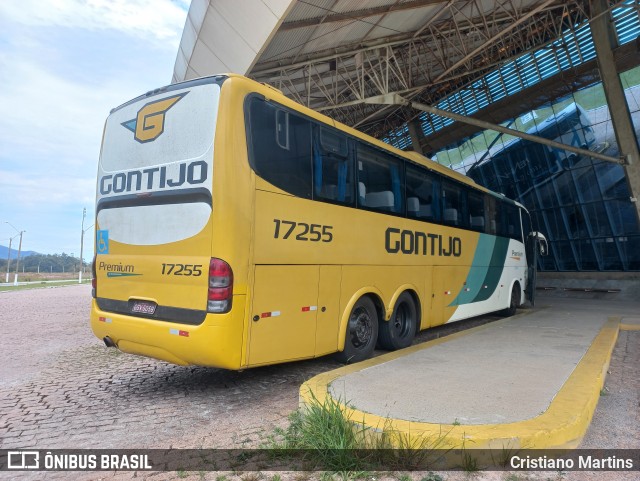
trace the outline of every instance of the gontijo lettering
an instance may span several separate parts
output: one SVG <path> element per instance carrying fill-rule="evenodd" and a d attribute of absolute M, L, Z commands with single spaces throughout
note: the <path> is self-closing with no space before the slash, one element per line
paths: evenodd
<path fill-rule="evenodd" d="M 421 255 L 442 256 L 449 256 L 460 257 L 462 250 L 462 243 L 460 238 L 449 236 L 445 237 L 441 235 L 409 230 L 402 230 L 389 227 L 385 233 L 385 248 L 387 252 L 393 254 L 397 253 Z"/>
<path fill-rule="evenodd" d="M 141 170 L 133 170 L 112 174 L 102 176 L 99 183 L 101 195 L 107 195 L 112 193 L 133 192 L 144 190 L 156 190 L 183 186 L 184 184 L 195 185 L 204 183 L 207 179 L 208 175 L 208 164 L 203 160 L 179 163 L 177 170 L 177 175 L 168 175 L 167 166 L 153 167 Z"/>

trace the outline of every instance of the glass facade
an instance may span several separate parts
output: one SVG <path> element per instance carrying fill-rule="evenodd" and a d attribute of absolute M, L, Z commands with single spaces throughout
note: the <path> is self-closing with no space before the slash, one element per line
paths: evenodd
<path fill-rule="evenodd" d="M 539 269 L 545 271 L 640 271 L 640 230 L 635 206 L 631 201 L 623 167 L 613 163 L 598 160 L 491 131 L 485 131 L 460 142 L 456 146 L 439 152 L 435 157 L 438 162 L 468 175 L 480 184 L 521 202 L 530 210 L 535 227 L 547 236 L 550 242 L 550 255 L 539 259 Z M 502 123 L 508 127 L 615 157 L 619 153 L 601 83 Z M 640 134 L 640 67 L 621 75 L 637 134 Z"/>
<path fill-rule="evenodd" d="M 484 131 L 470 138 L 459 140 L 455 145 L 436 153 L 434 160 L 468 175 L 481 184 L 523 203 L 530 211 L 537 228 L 550 239 L 550 255 L 539 259 L 539 269 L 547 271 L 640 271 L 640 228 L 622 166 L 577 155 L 492 131 Z M 436 107 L 463 115 L 473 115 L 495 101 L 512 96 L 544 80 L 595 58 L 595 51 L 588 22 L 568 26 L 564 34 L 550 45 L 512 60 L 438 102 Z M 502 124 L 507 127 L 617 157 L 619 152 L 602 87 L 598 84 L 520 115 Z M 613 24 L 620 45 L 636 40 L 640 34 L 640 17 L 637 12 L 637 0 L 623 0 L 612 10 Z M 621 75 L 636 132 L 640 135 L 640 66 Z M 417 119 L 426 137 L 454 122 L 450 119 L 422 113 Z M 407 127 L 403 126 L 388 133 L 383 140 L 402 149 L 410 148 L 411 142 Z"/>

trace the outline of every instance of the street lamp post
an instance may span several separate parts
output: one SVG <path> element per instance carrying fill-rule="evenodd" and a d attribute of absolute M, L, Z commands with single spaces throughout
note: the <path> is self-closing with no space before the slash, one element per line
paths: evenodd
<path fill-rule="evenodd" d="M 95 225 L 93 224 L 84 230 L 84 222 L 86 215 L 86 208 L 83 208 L 82 223 L 81 230 L 81 234 L 80 257 L 79 281 L 80 284 L 82 281 L 83 267 L 83 241 L 85 232 L 90 229 Z"/>
<path fill-rule="evenodd" d="M 19 248 L 17 257 L 16 262 L 16 268 L 14 278 L 14 286 L 18 286 L 18 274 L 20 258 L 21 253 L 22 239 L 23 233 L 26 231 L 20 231 L 20 235 Z"/>
<path fill-rule="evenodd" d="M 11 247 L 13 238 L 17 236 L 12 236 L 14 237 L 10 237 L 9 248 L 7 262 L 7 267 L 6 278 L 5 282 L 8 283 L 9 281 L 10 264 L 11 258 Z"/>
<path fill-rule="evenodd" d="M 24 230 L 20 231 L 8 221 L 4 222 L 9 225 L 16 230 L 20 236 L 18 255 L 17 256 L 15 273 L 14 278 L 14 285 L 18 285 L 18 278 L 19 264 L 21 252 L 22 240 L 23 235 L 26 231 Z"/>

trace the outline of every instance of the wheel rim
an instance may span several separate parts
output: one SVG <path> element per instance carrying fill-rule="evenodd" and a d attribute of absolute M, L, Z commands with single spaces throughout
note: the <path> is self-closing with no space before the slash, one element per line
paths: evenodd
<path fill-rule="evenodd" d="M 409 307 L 405 302 L 401 303 L 396 310 L 396 314 L 393 320 L 393 329 L 399 338 L 404 338 L 408 334 L 409 330 L 409 326 L 411 319 L 411 315 Z"/>
<path fill-rule="evenodd" d="M 360 349 L 366 346 L 371 342 L 373 335 L 373 328 L 372 321 L 366 309 L 362 307 L 358 307 L 353 313 L 350 319 L 350 331 L 351 343 L 355 349 Z"/>

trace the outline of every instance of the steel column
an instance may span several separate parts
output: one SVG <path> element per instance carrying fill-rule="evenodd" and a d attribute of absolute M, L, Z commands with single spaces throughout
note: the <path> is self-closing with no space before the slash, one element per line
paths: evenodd
<path fill-rule="evenodd" d="M 640 153 L 634 128 L 625 95 L 617 69 L 612 51 L 617 47 L 617 43 L 607 0 L 591 0 L 591 14 L 594 18 L 590 25 L 603 87 L 620 153 L 629 160 L 625 168 L 625 174 L 631 196 L 631 201 L 635 203 L 636 211 L 640 220 L 640 206 L 638 202 L 640 195 Z"/>

